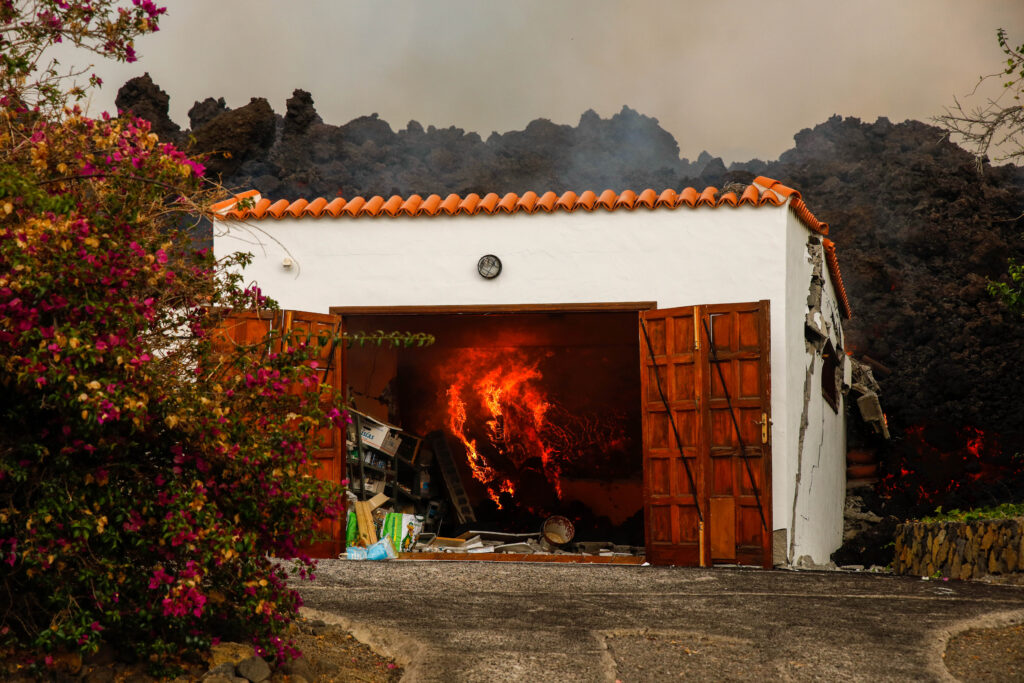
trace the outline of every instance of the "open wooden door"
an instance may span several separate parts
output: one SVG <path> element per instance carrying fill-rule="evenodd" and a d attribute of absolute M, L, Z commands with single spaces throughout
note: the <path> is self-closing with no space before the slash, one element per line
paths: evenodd
<path fill-rule="evenodd" d="M 643 427 L 644 499 L 647 559 L 653 564 L 706 566 L 716 562 L 771 566 L 770 428 L 768 301 L 756 303 L 685 307 L 642 312 L 640 345 Z"/>
<path fill-rule="evenodd" d="M 321 383 L 325 383 L 337 389 L 344 387 L 343 378 L 342 345 L 329 343 L 320 346 L 319 339 L 322 334 L 328 337 L 341 334 L 341 316 L 298 311 L 284 311 L 283 329 L 292 333 L 292 339 L 308 339 L 310 344 L 319 345 L 319 351 L 316 371 Z M 318 478 L 339 484 L 345 475 L 344 443 L 345 435 L 336 427 L 329 426 L 320 428 L 313 456 L 316 461 L 311 473 Z M 337 558 L 344 545 L 342 520 L 323 520 L 318 524 L 317 533 L 319 538 L 301 549 L 314 558 Z"/>
<path fill-rule="evenodd" d="M 319 338 L 322 333 L 341 335 L 341 316 L 286 310 L 287 311 L 233 312 L 222 321 L 214 334 L 214 346 L 229 354 L 233 344 L 259 344 L 274 330 L 292 331 L 294 344 L 300 337 L 319 347 L 317 372 L 322 383 L 326 382 L 337 389 L 343 387 L 342 345 L 319 345 Z M 318 478 L 340 484 L 345 473 L 344 450 L 344 434 L 334 426 L 321 428 L 313 454 L 315 463 L 310 472 Z M 340 521 L 322 520 L 317 527 L 318 538 L 308 546 L 302 547 L 302 551 L 316 558 L 337 557 L 343 547 L 342 528 Z M 273 342 L 268 342 L 267 352 L 278 350 L 269 345 L 279 346 L 281 337 L 275 336 Z"/>

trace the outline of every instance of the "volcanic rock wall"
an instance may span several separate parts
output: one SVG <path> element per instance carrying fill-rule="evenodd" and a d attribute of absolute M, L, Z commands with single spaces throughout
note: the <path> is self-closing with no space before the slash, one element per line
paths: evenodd
<path fill-rule="evenodd" d="M 1005 277 L 1007 257 L 1024 258 L 1024 169 L 1011 166 L 976 170 L 972 156 L 947 140 L 940 129 L 915 121 L 893 124 L 883 117 L 872 123 L 836 116 L 795 136 L 795 147 L 771 162 L 753 160 L 729 166 L 704 151 L 695 162 L 680 158 L 677 142 L 655 120 L 626 107 L 607 120 L 588 110 L 574 127 L 537 119 L 523 130 L 491 134 L 486 140 L 457 128 L 425 128 L 413 120 L 397 133 L 374 113 L 338 126 L 322 123 L 309 93 L 296 89 L 282 118 L 261 98 L 233 111 L 211 97 L 190 109 L 191 138 L 168 118 L 168 98 L 147 76 L 127 82 L 119 94 L 117 105 L 150 120 L 159 134 L 208 156 L 209 171 L 231 188 L 256 189 L 273 198 L 504 192 L 700 187 L 748 181 L 762 173 L 800 190 L 818 217 L 830 223 L 855 317 L 846 326 L 850 352 L 869 357 L 883 386 L 882 401 L 897 439 L 881 447 L 888 471 L 884 492 L 902 494 L 909 503 L 958 505 L 1024 496 L 1023 459 L 1011 457 L 1024 450 L 1024 327 L 985 292 L 987 279 Z"/>

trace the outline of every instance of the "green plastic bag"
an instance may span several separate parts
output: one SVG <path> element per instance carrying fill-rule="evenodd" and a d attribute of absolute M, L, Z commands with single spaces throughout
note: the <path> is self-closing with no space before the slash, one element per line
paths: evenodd
<path fill-rule="evenodd" d="M 354 512 L 350 510 L 347 514 L 346 541 L 346 546 L 355 546 L 358 538 L 358 525 L 357 518 Z"/>

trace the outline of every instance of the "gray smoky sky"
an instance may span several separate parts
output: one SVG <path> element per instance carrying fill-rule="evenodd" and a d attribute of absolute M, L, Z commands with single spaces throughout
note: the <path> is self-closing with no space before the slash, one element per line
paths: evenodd
<path fill-rule="evenodd" d="M 790 0 L 724 3 L 645 0 L 418 0 L 171 0 L 160 31 L 137 42 L 141 60 L 131 65 L 102 62 L 95 56 L 58 53 L 62 63 L 93 64 L 106 85 L 92 100 L 90 111 L 113 110 L 116 90 L 124 81 L 146 71 L 171 97 L 171 117 L 184 127 L 193 101 L 222 96 L 232 108 L 264 96 L 280 114 L 294 88 L 308 89 L 324 122 L 341 124 L 357 116 L 376 112 L 398 130 L 412 118 L 425 125 L 454 126 L 481 133 L 519 129 L 538 116 L 573 125 L 587 108 L 607 117 L 626 105 L 654 118 L 678 140 L 683 156 L 693 159 L 704 149 L 727 160 L 772 159 L 791 146 L 793 134 L 836 113 L 870 119 L 928 119 L 973 88 L 979 76 L 999 70 L 1002 56 L 995 39 L 996 28 L 1007 28 L 1015 45 L 1024 42 L 1024 0 Z"/>

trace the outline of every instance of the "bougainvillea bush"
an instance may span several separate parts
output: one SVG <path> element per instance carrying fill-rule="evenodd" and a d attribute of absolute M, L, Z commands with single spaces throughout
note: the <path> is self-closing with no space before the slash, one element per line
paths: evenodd
<path fill-rule="evenodd" d="M 91 120 L 73 112 L 57 124 L 5 112 L 0 143 L 6 153 L 0 169 L 0 568 L 0 643 L 47 653 L 91 649 L 104 640 L 158 661 L 171 652 L 203 650 L 212 635 L 243 632 L 272 654 L 288 652 L 279 637 L 298 605 L 298 597 L 285 586 L 285 572 L 267 557 L 294 557 L 318 519 L 338 514 L 341 492 L 309 475 L 307 457 L 316 428 L 344 419 L 330 386 L 318 384 L 314 358 L 321 340 L 290 337 L 275 344 L 239 347 L 211 342 L 223 309 L 265 307 L 270 303 L 233 273 L 246 256 L 215 263 L 210 253 L 195 252 L 177 226 L 200 209 L 183 197 L 196 195 L 200 167 L 150 133 L 144 121 Z"/>
<path fill-rule="evenodd" d="M 201 165 L 151 134 L 147 123 L 129 118 L 88 118 L 75 108 L 52 113 L 62 91 L 40 87 L 18 90 L 25 81 L 6 59 L 0 66 L 5 102 L 0 114 L 0 660 L 25 666 L 54 667 L 105 644 L 164 670 L 203 654 L 217 637 L 249 638 L 260 653 L 284 657 L 294 654 L 283 635 L 300 602 L 285 582 L 290 570 L 307 576 L 314 565 L 298 551 L 320 520 L 338 516 L 344 491 L 312 476 L 309 454 L 319 428 L 344 425 L 345 414 L 331 387 L 318 383 L 317 347 L 336 340 L 286 336 L 247 346 L 214 340 L 228 311 L 273 306 L 255 287 L 245 287 L 239 271 L 248 258 L 241 254 L 216 263 L 211 253 L 194 250 L 184 228 L 204 215 Z M 20 47 L 87 26 L 76 12 L 91 7 L 102 40 L 121 41 L 119 49 L 100 43 L 95 50 L 125 57 L 124 39 L 153 28 L 159 9 L 138 0 L 120 9 L 114 3 L 0 2 L 0 28 L 8 58 Z M 43 23 L 43 28 L 18 31 L 16 21 Z M 283 565 L 270 558 L 296 558 Z"/>

